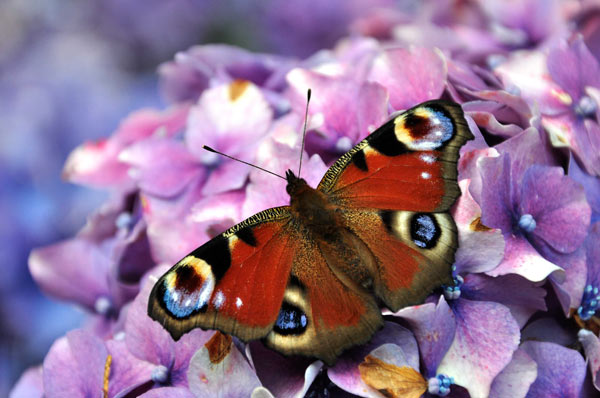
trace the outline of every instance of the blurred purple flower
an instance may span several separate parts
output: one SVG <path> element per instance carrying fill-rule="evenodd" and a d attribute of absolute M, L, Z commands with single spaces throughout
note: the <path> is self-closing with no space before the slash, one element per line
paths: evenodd
<path fill-rule="evenodd" d="M 295 62 L 280 56 L 269 54 L 257 54 L 237 47 L 224 45 L 206 45 L 193 47 L 186 51 L 177 53 L 174 60 L 162 64 L 159 69 L 161 88 L 166 98 L 171 102 L 178 103 L 189 101 L 197 101 L 203 91 L 216 85 L 226 84 L 236 80 L 243 80 L 248 81 L 268 92 L 276 93 L 282 90 L 285 85 L 285 75 L 293 66 Z"/>

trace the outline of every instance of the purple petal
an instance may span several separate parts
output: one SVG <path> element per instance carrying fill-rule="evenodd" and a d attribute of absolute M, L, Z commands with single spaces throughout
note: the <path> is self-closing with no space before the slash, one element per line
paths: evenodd
<path fill-rule="evenodd" d="M 519 307 L 519 313 L 527 312 L 531 314 L 537 311 L 547 311 L 545 300 L 546 292 L 543 288 L 532 282 L 518 275 L 512 274 L 493 278 L 483 274 L 467 274 L 464 278 L 464 283 L 461 287 L 461 296 L 470 300 L 485 301 L 491 301 L 503 304 L 513 311 L 513 308 Z"/>
<path fill-rule="evenodd" d="M 564 271 L 558 266 L 550 262 L 541 256 L 525 238 L 516 236 L 508 233 L 505 237 L 505 254 L 503 260 L 496 268 L 486 273 L 491 276 L 497 276 L 511 274 L 517 274 L 533 282 L 537 282 L 541 281 L 551 274 L 555 272 L 560 281 L 564 279 Z"/>
<path fill-rule="evenodd" d="M 590 53 L 581 36 L 577 36 L 570 44 L 565 41 L 560 41 L 558 45 L 551 49 L 548 56 L 547 64 L 550 75 L 555 82 L 568 92 L 575 101 L 579 99 L 583 94 L 583 90 L 585 86 L 592 86 L 596 87 L 600 86 L 600 66 L 594 56 Z"/>
<path fill-rule="evenodd" d="M 563 170 L 559 167 L 548 167 L 534 165 L 528 169 L 523 178 L 520 209 L 520 214 L 530 214 L 536 222 L 535 229 L 532 234 L 534 238 L 539 238 L 556 250 L 562 253 L 572 252 L 581 245 L 587 233 L 590 221 L 591 210 L 586 200 L 583 187 L 568 177 L 563 175 Z"/>
<path fill-rule="evenodd" d="M 501 154 L 510 154 L 512 175 L 513 180 L 516 183 L 520 182 L 524 174 L 529 167 L 533 165 L 538 165 L 557 166 L 559 165 L 552 148 L 542 134 L 534 126 L 526 129 L 520 134 L 503 142 L 495 147 Z"/>
<path fill-rule="evenodd" d="M 24 372 L 12 389 L 9 395 L 9 398 L 44 398 L 43 373 L 41 365 L 29 369 Z"/>
<path fill-rule="evenodd" d="M 216 364 L 211 361 L 211 355 L 207 347 L 201 348 L 192 356 L 187 374 L 187 378 L 190 391 L 197 397 L 211 396 L 223 398 L 229 398 L 246 397 L 250 396 L 253 390 L 261 384 L 256 374 L 247 361 L 234 345 L 231 344 L 229 353 Z"/>
<path fill-rule="evenodd" d="M 131 353 L 137 357 L 156 365 L 164 365 L 170 373 L 170 379 L 173 386 L 187 386 L 186 375 L 190 359 L 195 352 L 204 346 L 213 333 L 212 331 L 204 331 L 196 329 L 186 334 L 179 340 L 175 342 L 164 328 L 158 322 L 153 320 L 147 315 L 148 299 L 153 283 L 165 270 L 163 266 L 152 271 L 153 278 L 145 281 L 142 289 L 129 308 L 125 322 L 126 342 Z"/>
<path fill-rule="evenodd" d="M 395 110 L 406 109 L 425 101 L 439 98 L 444 90 L 447 74 L 447 69 L 443 58 L 435 51 L 428 48 L 410 47 L 412 48 L 398 48 L 387 50 L 374 60 L 370 78 L 387 88 L 390 94 L 390 103 Z"/>
<path fill-rule="evenodd" d="M 34 279 L 44 292 L 56 298 L 75 302 L 85 306 L 94 311 L 96 300 L 101 297 L 110 297 L 108 285 L 108 270 L 110 263 L 108 256 L 101 248 L 85 239 L 81 238 L 74 238 L 69 240 L 33 250 L 29 258 L 29 269 Z"/>
<path fill-rule="evenodd" d="M 394 346 L 403 353 L 402 355 L 404 363 L 402 366 L 410 366 L 417 370 L 419 369 L 419 359 L 417 343 L 412 333 L 407 329 L 395 323 L 386 322 L 384 328 L 373 336 L 372 340 L 368 344 L 352 348 L 342 355 L 334 367 L 328 369 L 327 373 L 330 380 L 339 387 L 348 392 L 361 396 L 369 396 L 374 393 L 373 389 L 364 383 L 359 372 L 358 367 L 364 360 L 367 355 L 380 347 Z"/>
<path fill-rule="evenodd" d="M 257 85 L 275 89 L 283 84 L 283 77 L 292 64 L 291 60 L 268 54 L 258 54 L 230 45 L 213 44 L 193 47 L 187 51 L 176 54 L 175 60 L 161 65 L 159 69 L 161 88 L 167 98 L 172 102 L 195 101 L 202 92 L 212 83 L 237 79 L 248 80 Z"/>
<path fill-rule="evenodd" d="M 563 310 L 565 316 L 569 317 L 572 309 L 580 306 L 588 272 L 588 268 L 586 262 L 585 248 L 581 247 L 572 253 L 566 254 L 558 253 L 552 250 L 546 250 L 544 253 L 545 258 L 564 269 L 565 273 L 564 278 L 555 279 L 554 274 L 550 276 L 550 280 Z"/>
<path fill-rule="evenodd" d="M 472 397 L 484 397 L 489 395 L 490 388 L 494 379 L 510 361 L 519 343 L 519 326 L 506 307 L 500 304 L 488 302 L 476 302 L 461 298 L 454 302 L 453 308 L 456 319 L 456 331 L 454 340 L 438 367 L 437 372 L 454 377 L 456 383 L 466 388 Z"/>
<path fill-rule="evenodd" d="M 288 358 L 274 351 L 267 348 L 259 341 L 254 341 L 249 343 L 249 348 L 256 373 L 263 385 L 276 397 L 303 397 L 317 375 L 319 370 L 323 365 L 321 361 L 316 361 L 306 358 Z"/>
<path fill-rule="evenodd" d="M 577 351 L 569 349 L 553 343 L 528 341 L 524 343 L 521 347 L 538 365 L 538 375 L 535 381 L 531 386 L 527 398 L 558 397 L 579 397 L 586 373 L 585 361 Z"/>
<path fill-rule="evenodd" d="M 511 362 L 497 375 L 492 384 L 489 397 L 492 398 L 503 398 L 507 397 L 516 398 L 525 398 L 530 387 L 537 377 L 537 363 L 526 353 L 521 348 L 514 352 Z"/>
<path fill-rule="evenodd" d="M 589 331 L 582 328 L 578 333 L 579 342 L 583 345 L 583 347 L 589 368 L 591 373 L 594 386 L 597 390 L 600 390 L 600 341 L 596 335 Z"/>
<path fill-rule="evenodd" d="M 521 337 L 521 341 L 540 341 L 551 342 L 563 346 L 570 346 L 576 344 L 576 337 L 571 329 L 567 326 L 560 323 L 558 319 L 547 317 L 542 317 L 531 322 L 522 330 Z"/>
<path fill-rule="evenodd" d="M 500 123 L 494 114 L 486 110 L 480 110 L 478 105 L 483 103 L 479 101 L 473 101 L 475 102 L 464 103 L 463 108 L 469 117 L 470 116 L 480 127 L 493 134 L 506 138 L 516 136 L 524 130 L 520 126 L 513 124 L 504 124 Z M 502 106 L 497 104 L 498 108 L 502 108 Z"/>
<path fill-rule="evenodd" d="M 587 281 L 588 284 L 592 284 L 596 286 L 600 286 L 600 245 L 597 243 L 600 242 L 600 222 L 597 222 L 592 225 L 588 236 L 586 239 L 585 246 L 586 250 L 588 270 Z"/>
<path fill-rule="evenodd" d="M 469 89 L 477 91 L 488 89 L 488 85 L 483 81 L 481 77 L 476 74 L 469 63 L 446 58 L 446 60 L 448 71 L 448 78 L 449 80 Z"/>
<path fill-rule="evenodd" d="M 106 346 L 112 358 L 110 370 L 109 387 L 109 394 L 111 397 L 122 396 L 145 383 L 152 383 L 151 375 L 155 365 L 145 361 L 142 361 L 132 355 L 128 349 L 124 340 L 110 340 L 106 342 Z"/>
<path fill-rule="evenodd" d="M 49 398 L 62 397 L 96 396 L 102 391 L 104 371 L 108 351 L 101 339 L 84 330 L 76 330 L 68 333 L 66 337 L 57 340 L 52 346 L 44 361 L 43 367 L 44 389 L 45 396 Z"/>
<path fill-rule="evenodd" d="M 201 168 L 197 161 L 180 142 L 166 138 L 151 138 L 131 146 L 119 154 L 119 160 L 132 166 L 128 174 L 137 182 L 140 189 L 152 195 L 163 197 L 171 197 L 180 193 L 194 178 L 202 178 L 205 172 L 204 168 Z"/>
<path fill-rule="evenodd" d="M 400 310 L 394 315 L 406 320 L 417 339 L 423 362 L 425 366 L 424 374 L 429 377 L 435 376 L 440 362 L 446 353 L 454 338 L 456 325 L 454 314 L 448 305 L 443 296 L 441 296 L 437 305 L 432 303 L 409 307 Z"/>
<path fill-rule="evenodd" d="M 577 147 L 575 153 L 575 154 L 590 175 L 600 176 L 600 125 L 594 120 L 590 120 L 586 119 L 584 122 L 584 128 L 576 130 L 578 134 L 576 136 Z"/>
<path fill-rule="evenodd" d="M 596 221 L 600 220 L 600 178 L 598 177 L 592 176 L 584 172 L 574 159 L 572 156 L 569 163 L 569 176 L 574 180 L 582 185 L 585 191 L 587 200 L 593 212 L 591 220 Z"/>
<path fill-rule="evenodd" d="M 481 224 L 481 210 L 471 196 L 468 188 L 470 181 L 463 180 L 458 182 L 462 193 L 452 210 L 452 214 L 457 226 L 459 234 L 459 247 L 456 253 L 455 258 L 456 272 L 460 274 L 464 272 L 485 272 L 495 268 L 502 259 L 504 255 L 504 239 L 500 230 L 487 228 Z"/>
<path fill-rule="evenodd" d="M 182 387 L 162 387 L 153 389 L 139 396 L 141 398 L 163 398 L 167 397 L 172 398 L 199 398 L 196 396 L 186 388 Z"/>
<path fill-rule="evenodd" d="M 514 198 L 512 177 L 514 178 L 511 172 L 510 159 L 509 155 L 505 155 L 495 158 L 484 158 L 478 163 L 481 171 L 482 185 L 480 204 L 482 212 L 481 221 L 485 226 L 501 229 L 503 233 L 509 233 L 512 229 L 512 221 L 514 209 L 514 201 L 519 198 Z"/>

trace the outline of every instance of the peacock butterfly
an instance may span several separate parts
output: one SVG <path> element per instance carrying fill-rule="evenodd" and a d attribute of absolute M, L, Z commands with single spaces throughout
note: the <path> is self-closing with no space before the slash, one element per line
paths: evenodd
<path fill-rule="evenodd" d="M 148 306 L 148 314 L 163 325 L 176 340 L 193 328 L 214 329 L 236 336 L 244 341 L 263 339 L 268 346 L 284 354 L 316 357 L 331 365 L 340 353 L 349 347 L 367 342 L 383 324 L 379 305 L 384 305 L 392 311 L 419 303 L 438 286 L 451 283 L 451 269 L 457 244 L 456 226 L 448 211 L 460 193 L 456 183 L 459 148 L 472 137 L 460 106 L 451 102 L 436 100 L 423 103 L 391 119 L 337 160 L 326 173 L 315 190 L 289 169 L 286 176 L 290 205 L 264 210 L 225 231 L 184 257 L 157 281 L 152 291 Z"/>

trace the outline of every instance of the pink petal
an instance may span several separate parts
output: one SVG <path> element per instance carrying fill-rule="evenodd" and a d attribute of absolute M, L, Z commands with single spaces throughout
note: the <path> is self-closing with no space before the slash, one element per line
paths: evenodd
<path fill-rule="evenodd" d="M 166 138 L 151 138 L 133 145 L 121 152 L 119 156 L 119 160 L 131 166 L 129 174 L 137 183 L 139 188 L 149 194 L 164 197 L 171 197 L 178 194 L 194 179 L 202 179 L 206 171 L 180 142 Z"/>
<path fill-rule="evenodd" d="M 128 174 L 128 166 L 117 160 L 121 147 L 111 140 L 104 140 L 94 142 L 88 142 L 81 145 L 74 150 L 66 160 L 62 175 L 65 180 L 75 183 L 98 188 L 111 188 L 126 189 L 134 185 Z"/>
<path fill-rule="evenodd" d="M 541 281 L 554 272 L 564 275 L 564 270 L 556 265 L 543 258 L 531 245 L 525 238 L 519 237 L 509 234 L 505 235 L 505 254 L 501 263 L 494 269 L 486 273 L 491 276 L 496 276 L 514 273 L 522 276 L 531 281 L 536 282 Z"/>
<path fill-rule="evenodd" d="M 218 363 L 211 362 L 210 354 L 206 346 L 202 347 L 192 356 L 187 373 L 187 378 L 190 391 L 197 397 L 213 397 L 226 398 L 249 397 L 254 389 L 261 384 L 256 374 L 247 361 L 232 342 L 229 353 Z"/>
<path fill-rule="evenodd" d="M 553 82 L 547 69 L 546 64 L 546 55 L 539 51 L 521 52 L 515 52 L 511 58 L 496 68 L 495 71 L 501 78 L 506 88 L 516 87 L 527 102 L 532 105 L 537 103 L 542 114 L 547 115 L 554 115 L 566 112 L 571 105 L 573 101 L 570 95 L 557 84 Z"/>
<path fill-rule="evenodd" d="M 189 151 L 201 161 L 210 163 L 214 161 L 215 154 L 206 151 L 202 147 L 206 145 L 232 156 L 244 155 L 242 160 L 251 159 L 254 148 L 259 140 L 264 137 L 270 126 L 273 116 L 273 112 L 258 87 L 247 81 L 235 81 L 231 83 L 220 85 L 205 91 L 190 112 L 185 139 Z"/>
<path fill-rule="evenodd" d="M 406 109 L 425 101 L 439 98 L 443 92 L 446 81 L 447 70 L 444 60 L 436 51 L 422 47 L 412 47 L 410 48 L 397 48 L 388 50 L 375 59 L 371 73 L 370 78 L 387 88 L 390 94 L 390 103 L 395 110 Z"/>
<path fill-rule="evenodd" d="M 298 114 L 303 114 L 306 103 L 306 94 L 309 87 L 312 91 L 312 95 L 309 110 L 313 124 L 317 118 L 321 122 L 315 127 L 326 140 L 318 145 L 326 150 L 332 150 L 340 137 L 347 137 L 352 144 L 357 142 L 373 131 L 388 119 L 388 95 L 384 87 L 377 83 L 341 76 L 332 76 L 317 72 L 298 68 L 293 70 L 286 76 L 291 89 L 289 95 L 292 107 Z"/>

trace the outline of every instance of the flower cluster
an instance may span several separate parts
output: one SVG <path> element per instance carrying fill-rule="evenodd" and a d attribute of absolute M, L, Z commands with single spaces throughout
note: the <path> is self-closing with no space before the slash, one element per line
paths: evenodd
<path fill-rule="evenodd" d="M 594 5 L 528 0 L 515 4 L 498 0 L 461 3 L 435 1 L 404 9 L 381 9 L 351 23 L 353 35 L 305 60 L 253 53 L 231 46 L 207 45 L 190 48 L 159 68 L 163 90 L 172 105 L 162 110 L 142 110 L 132 113 L 108 139 L 81 144 L 68 158 L 63 172 L 66 180 L 110 191 L 112 197 L 74 238 L 33 251 L 28 265 L 35 280 L 47 294 L 84 306 L 93 315 L 87 324 L 55 342 L 41 367 L 27 371 L 11 393 L 13 397 L 91 396 L 96 397 L 251 397 L 392 396 L 511 397 L 592 396 L 600 390 L 600 178 L 600 80 L 598 20 L 591 11 Z M 453 285 L 443 287 L 423 304 L 385 313 L 386 325 L 368 344 L 349 349 L 328 369 L 319 361 L 288 359 L 256 342 L 245 345 L 213 331 L 195 330 L 176 342 L 145 313 L 152 283 L 175 261 L 224 229 L 265 208 L 288 204 L 284 181 L 204 150 L 203 144 L 280 174 L 297 167 L 300 156 L 306 92 L 312 88 L 302 177 L 315 187 L 329 164 L 397 112 L 430 99 L 445 98 L 461 103 L 474 138 L 461 149 L 458 179 L 462 194 L 452 210 L 459 234 Z"/>

